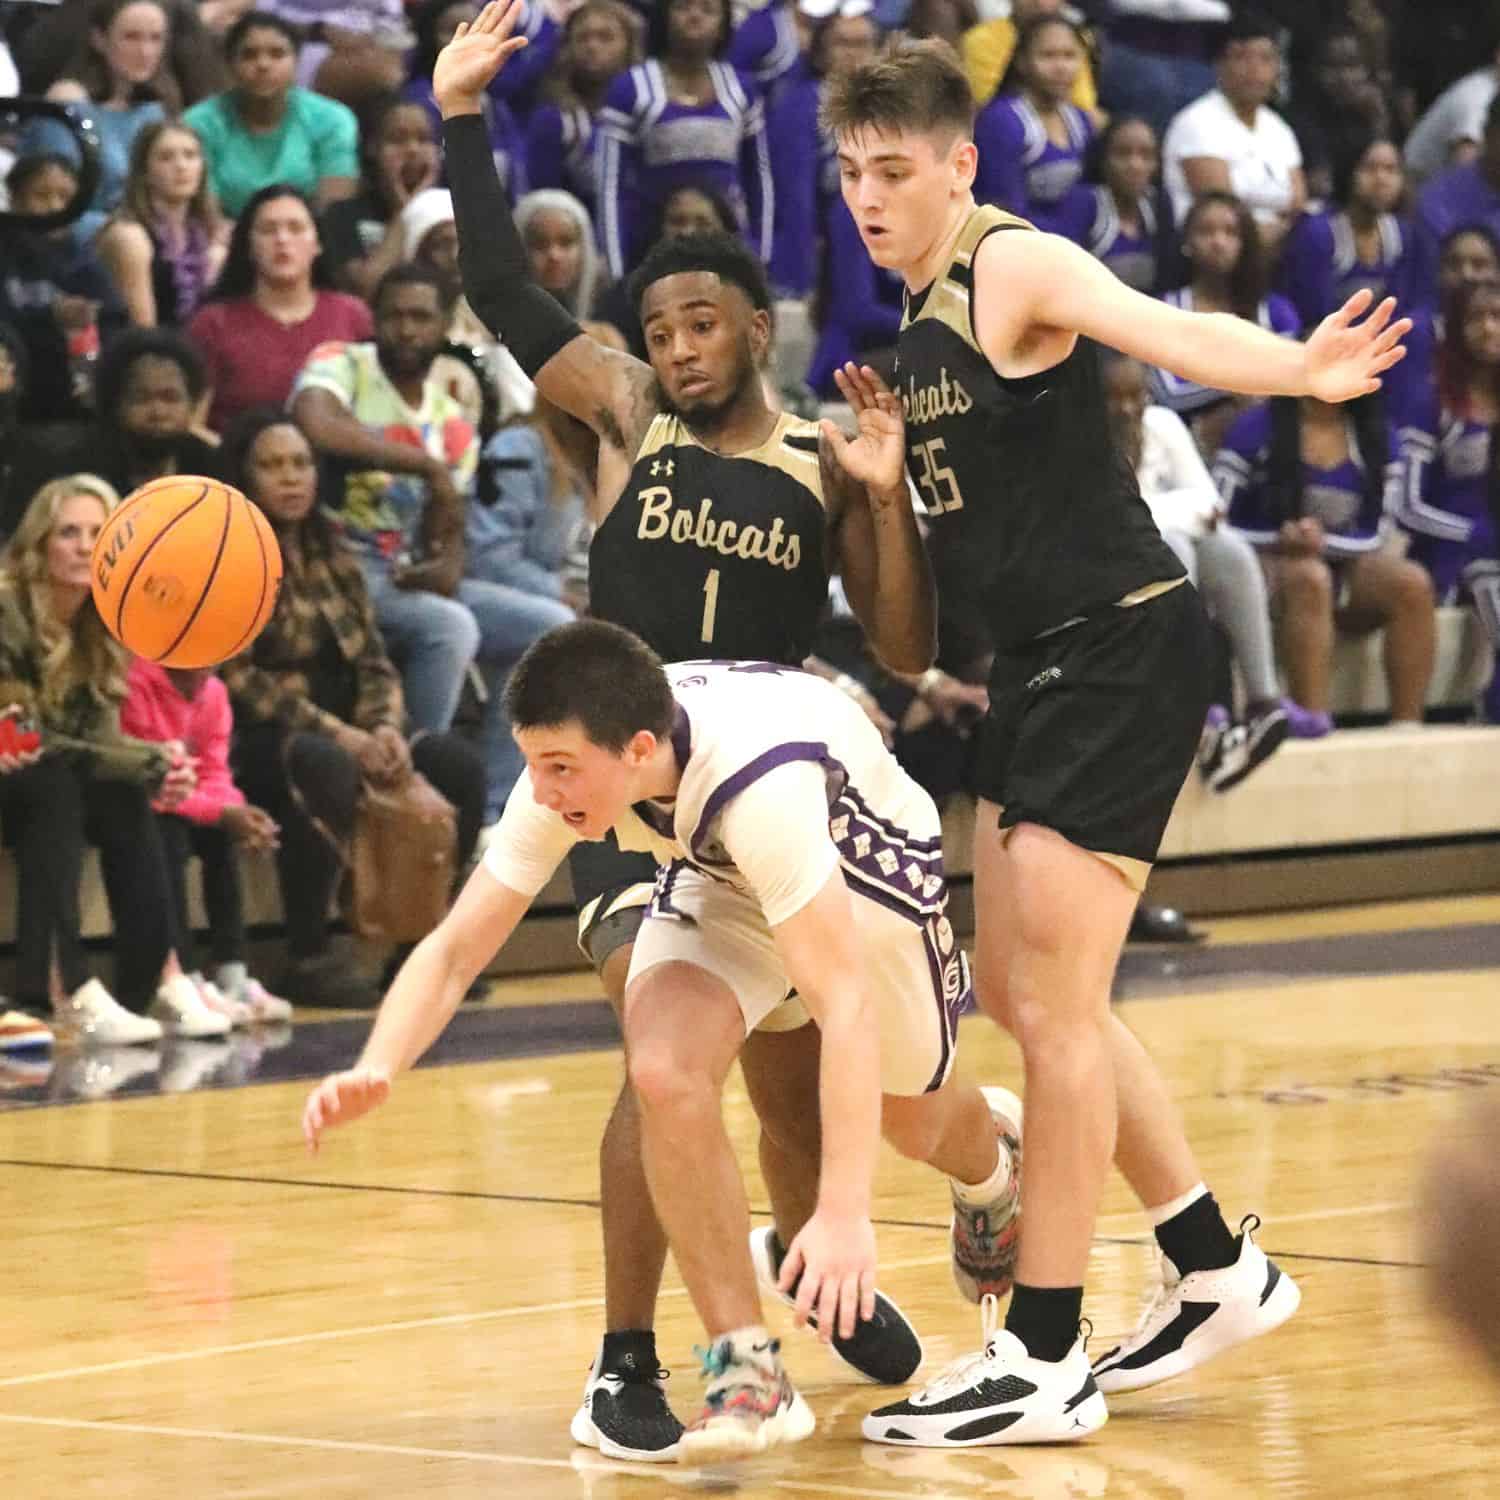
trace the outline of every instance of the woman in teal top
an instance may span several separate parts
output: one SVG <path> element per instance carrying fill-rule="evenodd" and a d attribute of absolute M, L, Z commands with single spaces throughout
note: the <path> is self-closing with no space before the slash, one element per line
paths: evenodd
<path fill-rule="evenodd" d="M 278 15 L 250 10 L 230 28 L 224 45 L 235 85 L 227 92 L 205 99 L 187 111 L 184 118 L 202 140 L 214 191 L 227 214 L 236 218 L 251 195 L 268 183 L 292 184 L 321 207 L 354 194 L 358 178 L 358 128 L 354 114 L 345 105 L 294 85 L 298 44 L 294 31 Z"/>
<path fill-rule="evenodd" d="M 91 10 L 87 41 L 66 72 L 47 91 L 47 98 L 70 105 L 70 111 L 92 119 L 100 141 L 100 179 L 90 208 L 111 212 L 120 202 L 135 136 L 148 124 L 165 117 L 166 107 L 174 110 L 178 103 L 177 88 L 163 64 L 170 39 L 169 18 L 159 0 L 100 0 Z M 80 158 L 74 136 L 59 121 L 37 121 L 24 132 L 20 155 L 57 154 L 74 163 Z"/>

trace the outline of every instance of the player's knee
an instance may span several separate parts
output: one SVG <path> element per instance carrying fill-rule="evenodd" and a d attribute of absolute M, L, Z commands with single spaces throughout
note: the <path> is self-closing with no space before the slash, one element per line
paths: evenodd
<path fill-rule="evenodd" d="M 1013 1034 L 1021 1048 L 1028 1072 L 1037 1067 L 1055 1070 L 1076 1061 L 1082 1063 L 1090 1060 L 1095 1049 L 1103 1045 L 1108 1013 L 1095 1014 L 1092 1008 L 1084 1010 L 1058 1003 L 1055 997 L 1019 996 L 1012 1003 Z"/>
<path fill-rule="evenodd" d="M 673 1038 L 665 1036 L 646 1036 L 628 1046 L 628 1079 L 641 1115 L 675 1113 L 696 1108 L 713 1095 L 712 1083 L 706 1068 L 694 1062 L 689 1052 Z"/>

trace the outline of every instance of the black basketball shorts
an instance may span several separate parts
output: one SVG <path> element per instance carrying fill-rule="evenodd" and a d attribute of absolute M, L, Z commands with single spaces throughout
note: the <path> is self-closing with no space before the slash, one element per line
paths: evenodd
<path fill-rule="evenodd" d="M 1132 885 L 1142 888 L 1193 759 L 1211 697 L 1214 670 L 1212 636 L 1196 590 L 1186 582 L 1139 605 L 1103 609 L 1064 629 L 997 654 L 989 683 L 990 711 L 982 727 L 974 790 L 999 806 L 1002 830 L 1026 822 L 1045 826 L 1116 866 Z"/>
<path fill-rule="evenodd" d="M 578 941 L 581 951 L 595 969 L 600 970 L 608 958 L 621 947 L 634 942 L 646 912 L 657 875 L 655 858 L 643 852 L 621 850 L 612 831 L 603 841 L 580 841 L 569 853 L 569 871 L 579 916 Z"/>

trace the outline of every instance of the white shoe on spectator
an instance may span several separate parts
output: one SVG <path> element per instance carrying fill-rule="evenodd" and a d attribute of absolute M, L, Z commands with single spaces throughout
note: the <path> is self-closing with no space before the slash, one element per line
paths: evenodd
<path fill-rule="evenodd" d="M 293 1009 L 290 1001 L 270 993 L 258 979 L 248 978 L 240 996 L 241 1001 L 249 1008 L 254 1024 L 278 1025 L 287 1023 L 292 1019 Z"/>
<path fill-rule="evenodd" d="M 190 977 L 205 1005 L 212 1011 L 228 1018 L 232 1027 L 248 1026 L 252 1019 L 250 1008 L 237 997 L 220 989 L 214 982 L 209 980 L 200 972 L 194 971 Z"/>
<path fill-rule="evenodd" d="M 150 1014 L 162 1023 L 163 1030 L 172 1035 L 188 1038 L 222 1037 L 232 1029 L 230 1019 L 208 1007 L 190 976 L 178 972 L 160 985 L 150 1007 Z"/>
<path fill-rule="evenodd" d="M 12 1009 L 0 1009 L 0 1053 L 16 1052 L 49 1048 L 53 1044 L 54 1038 L 52 1030 L 38 1018 L 21 1011 Z"/>
<path fill-rule="evenodd" d="M 285 1023 L 292 1019 L 292 1006 L 290 1001 L 270 993 L 261 982 L 251 976 L 243 963 L 233 963 L 220 966 L 215 975 L 215 983 L 221 992 L 245 1006 L 249 1013 L 250 1024 L 260 1025 Z"/>
<path fill-rule="evenodd" d="M 56 1012 L 56 1018 L 75 1033 L 80 1043 L 113 1046 L 127 1046 L 159 1041 L 163 1034 L 161 1025 L 150 1017 L 137 1015 L 119 1004 L 97 978 L 89 980 L 65 1000 Z"/>

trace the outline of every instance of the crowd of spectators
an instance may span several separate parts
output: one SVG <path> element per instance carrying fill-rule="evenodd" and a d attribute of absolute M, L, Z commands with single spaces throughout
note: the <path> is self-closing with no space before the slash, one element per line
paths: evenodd
<path fill-rule="evenodd" d="M 37 1035 L 49 1010 L 103 1040 L 147 1039 L 160 1024 L 191 1036 L 286 1013 L 281 998 L 371 1004 L 376 990 L 337 952 L 326 921 L 340 866 L 320 828 L 349 829 L 360 784 L 421 769 L 454 805 L 466 858 L 520 771 L 502 708 L 504 680 L 529 641 L 586 606 L 591 467 L 575 423 L 549 406 L 463 300 L 431 78 L 437 51 L 479 7 L 471 0 L 66 0 L 0 5 L 0 92 L 54 100 L 98 138 L 93 165 L 66 119 L 32 117 L 0 138 L 0 715 L 37 720 L 79 748 L 38 762 L 0 750 L 0 822 L 22 870 L 11 1035 Z M 887 361 L 900 323 L 903 287 L 864 255 L 817 112 L 826 83 L 903 35 L 938 38 L 960 54 L 976 93 L 977 196 L 1078 242 L 1137 290 L 1302 337 L 1357 289 L 1396 295 L 1416 322 L 1408 357 L 1379 396 L 1338 409 L 1295 399 L 1254 403 L 1113 357 L 1104 372 L 1118 443 L 1226 637 L 1226 690 L 1205 731 L 1201 771 L 1216 790 L 1234 788 L 1286 737 L 1330 734 L 1335 639 L 1383 629 L 1392 722 L 1420 726 L 1434 665 L 1436 606 L 1467 606 L 1500 638 L 1500 2 L 1486 0 L 670 0 L 531 0 L 523 24 L 530 42 L 490 89 L 485 125 L 539 281 L 603 341 L 643 352 L 624 277 L 658 240 L 711 226 L 741 235 L 768 266 L 780 319 L 806 333 L 775 352 L 766 376 L 785 404 L 814 413 L 843 360 Z M 173 472 L 219 475 L 259 501 L 279 533 L 288 571 L 275 619 L 253 648 L 205 678 L 127 664 L 93 620 L 76 559 L 121 494 Z M 920 689 L 883 677 L 833 588 L 820 655 L 937 793 L 962 789 L 987 652 L 968 621 L 945 619 L 941 666 Z M 238 846 L 274 851 L 287 915 L 288 963 L 269 988 L 248 973 L 235 872 Z M 121 942 L 115 999 L 88 970 L 79 942 L 78 875 L 86 844 L 98 845 Z M 194 969 L 182 870 L 201 861 L 211 957 Z M 1500 722 L 1500 684 L 1473 711 Z M 88 202 L 59 224 L 87 176 Z"/>

